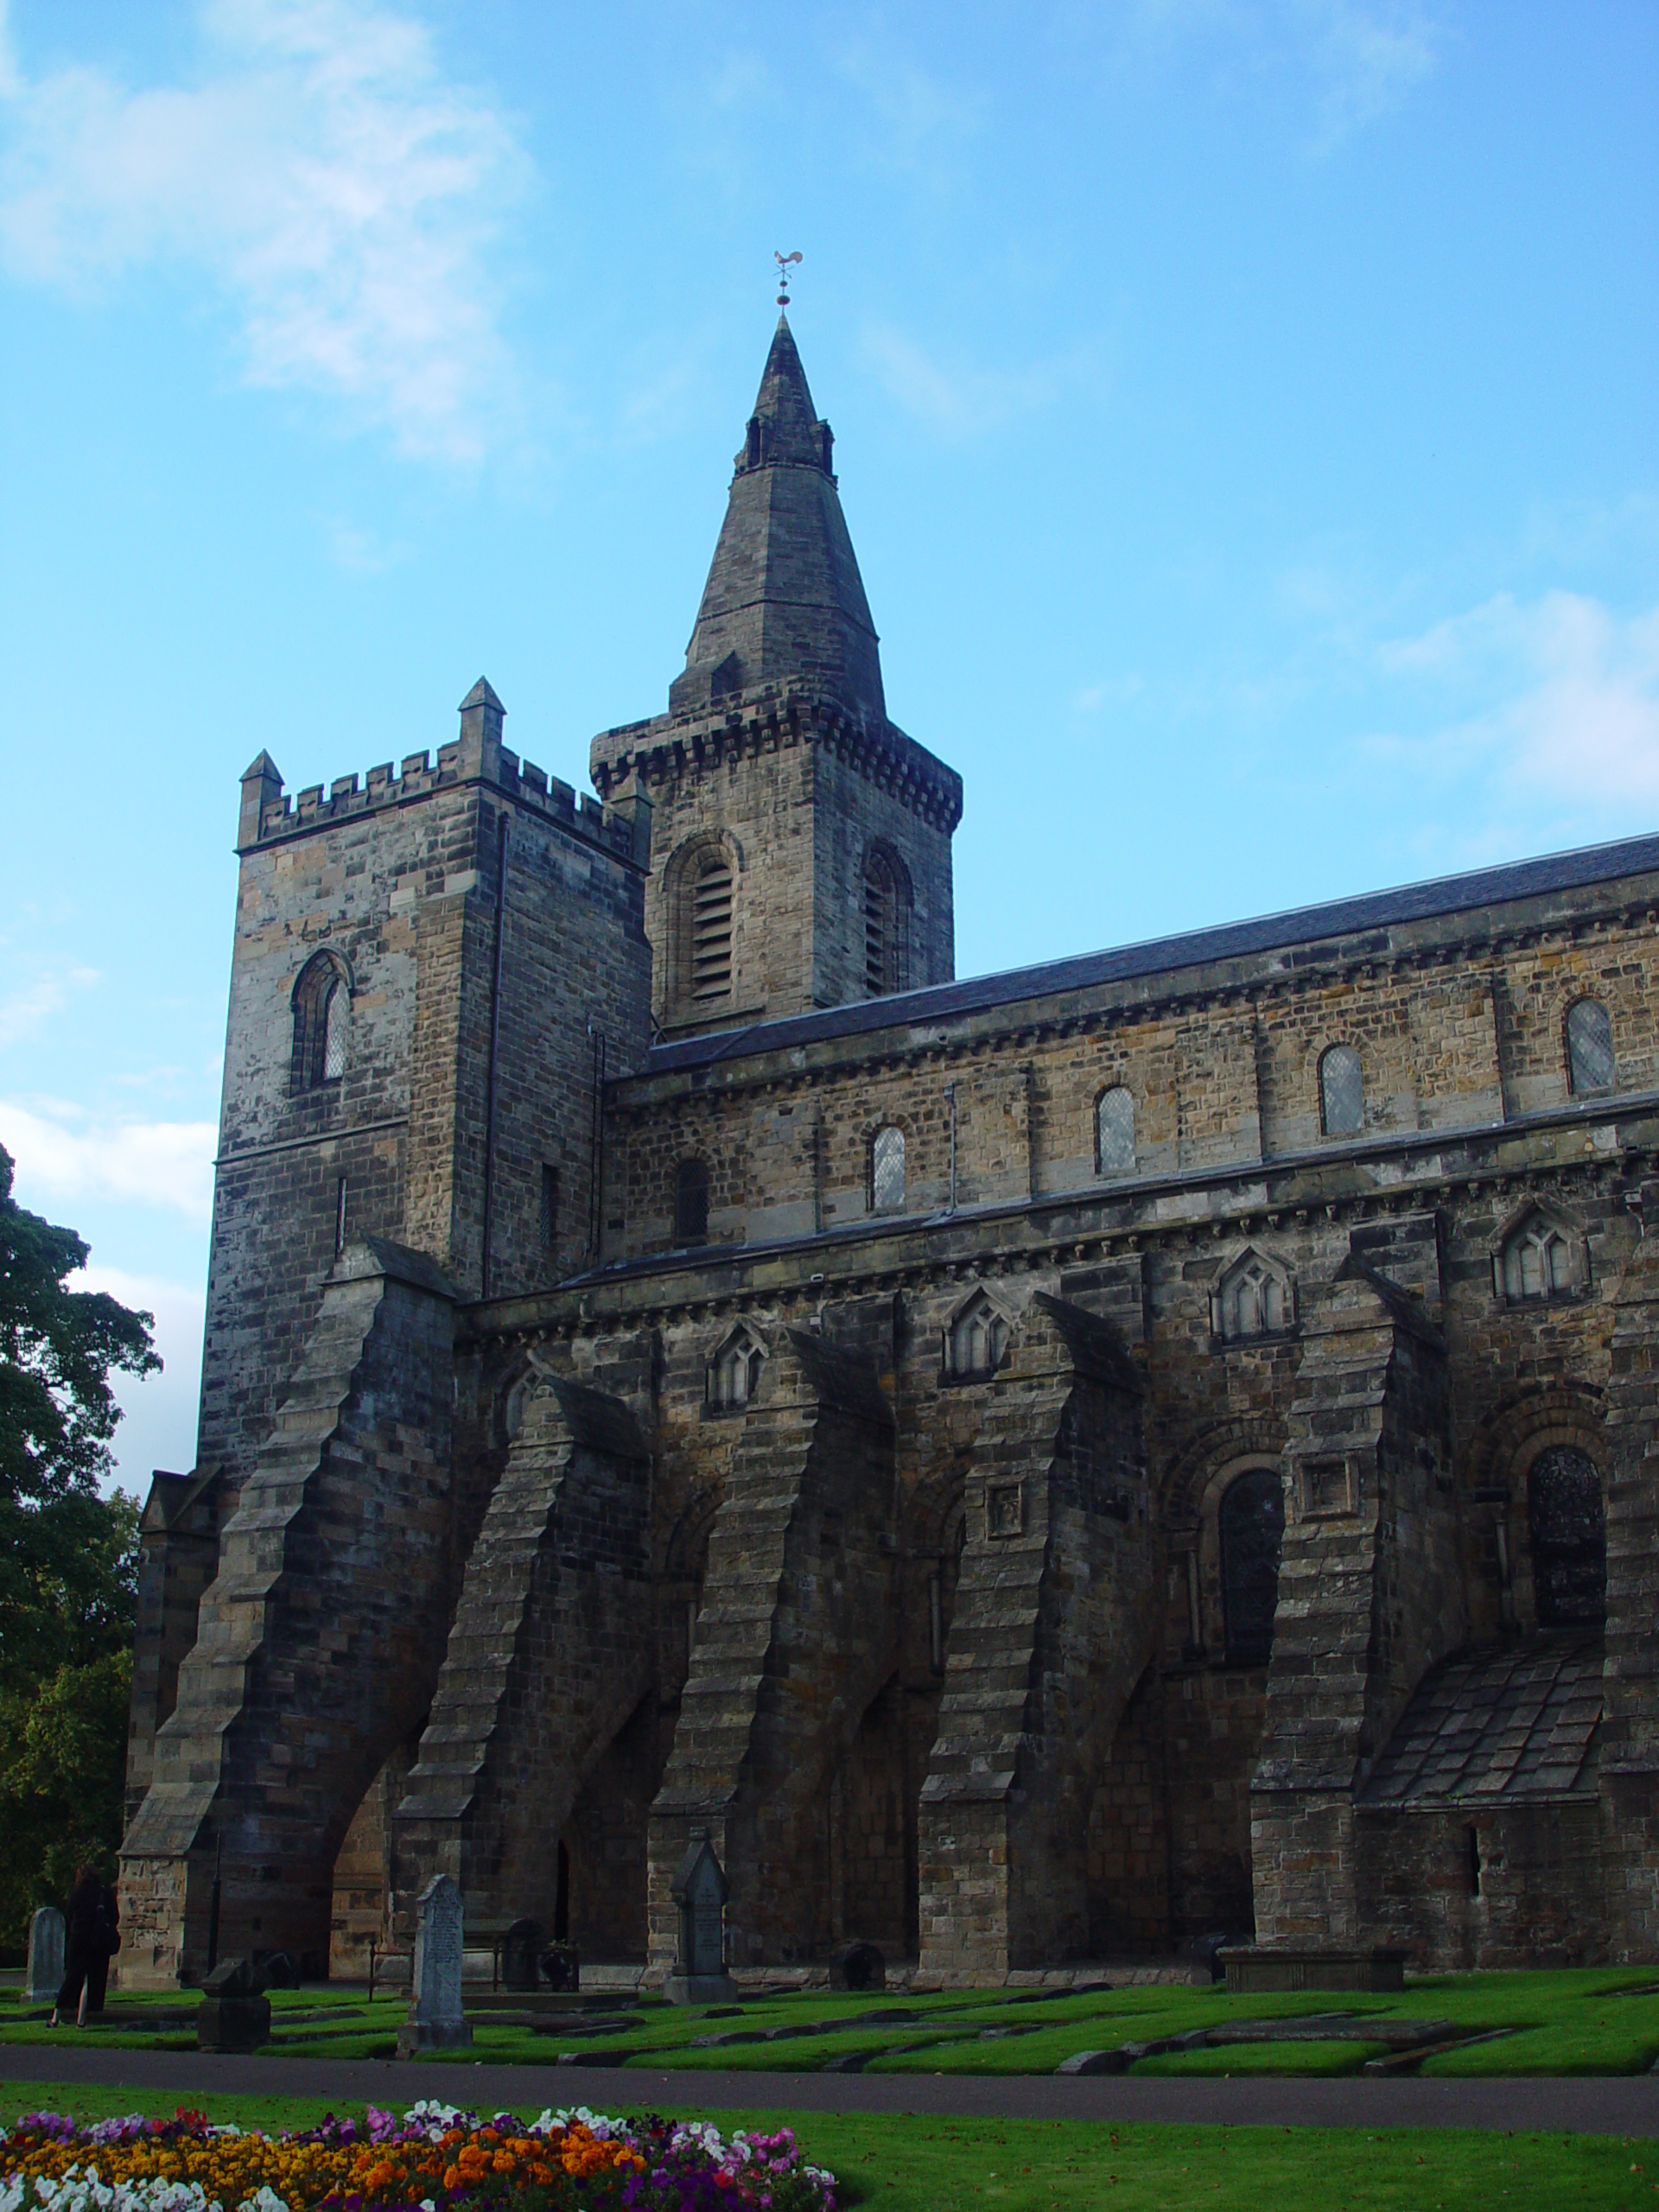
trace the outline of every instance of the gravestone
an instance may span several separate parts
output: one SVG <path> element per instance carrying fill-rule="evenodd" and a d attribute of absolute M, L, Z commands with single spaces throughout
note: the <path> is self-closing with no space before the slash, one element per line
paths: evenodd
<path fill-rule="evenodd" d="M 27 1966 L 27 1999 L 31 2002 L 54 2002 L 65 1973 L 65 1919 L 60 1910 L 48 1906 L 36 1910 L 32 1917 L 29 1932 Z"/>
<path fill-rule="evenodd" d="M 251 2052 L 268 2042 L 270 2028 L 270 2005 L 257 1970 L 244 1959 L 232 1959 L 219 1964 L 207 1974 L 202 1985 L 203 1993 L 197 2012 L 196 2031 L 199 2050 L 222 2052 Z"/>
<path fill-rule="evenodd" d="M 473 2031 L 462 2012 L 463 1912 L 461 1890 L 450 1876 L 439 1875 L 429 1884 L 419 1900 L 419 1918 L 413 1966 L 410 2012 L 398 2035 L 397 2051 L 400 2057 L 423 2050 L 470 2046 Z"/>
<path fill-rule="evenodd" d="M 679 1941 L 677 1959 L 664 1987 L 664 1998 L 672 2004 L 700 2005 L 728 2001 L 738 1995 L 737 1985 L 725 1967 L 723 1913 L 730 1887 L 706 1834 L 695 1830 L 671 1891 L 678 1910 Z"/>
<path fill-rule="evenodd" d="M 580 1961 L 577 1948 L 569 1942 L 553 1943 L 540 1953 L 539 1966 L 545 1988 L 552 1993 L 574 1993 L 580 1991 Z"/>
<path fill-rule="evenodd" d="M 855 1993 L 885 1988 L 885 1961 L 880 1948 L 867 1941 L 858 1940 L 849 1944 L 837 1953 L 830 1966 L 830 1987 Z"/>
<path fill-rule="evenodd" d="M 547 1938 L 542 1925 L 532 1918 L 521 1918 L 513 1922 L 505 1931 L 501 1946 L 501 1982 L 509 1991 L 531 1992 L 538 1986 L 538 1957 Z"/>

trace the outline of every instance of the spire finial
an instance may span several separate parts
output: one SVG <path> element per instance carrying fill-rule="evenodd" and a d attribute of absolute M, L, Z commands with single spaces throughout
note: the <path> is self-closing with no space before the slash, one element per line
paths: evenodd
<path fill-rule="evenodd" d="M 791 264 L 799 264 L 803 259 L 803 254 L 798 251 L 786 255 L 774 250 L 774 259 L 779 269 L 779 291 L 776 303 L 782 308 L 786 308 L 789 303 L 790 268 Z"/>

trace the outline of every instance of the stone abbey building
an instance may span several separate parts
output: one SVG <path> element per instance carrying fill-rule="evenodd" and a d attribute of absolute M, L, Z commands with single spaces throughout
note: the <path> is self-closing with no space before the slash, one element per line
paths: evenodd
<path fill-rule="evenodd" d="M 589 798 L 515 756 L 487 683 L 467 696 L 455 742 L 290 796 L 263 753 L 246 775 L 197 1468 L 156 1477 L 146 1511 L 123 1882 L 129 1980 L 198 1977 L 209 1949 L 295 1953 L 309 1973 L 359 1971 L 437 1872 L 459 1881 L 474 1944 L 528 1914 L 597 1961 L 670 1961 L 672 1874 L 700 1829 L 724 1862 L 734 1966 L 799 1966 L 857 1938 L 946 1980 L 1173 1949 L 1213 1930 L 1279 1945 L 1402 1943 L 1419 1963 L 1580 1961 L 1659 1955 L 1659 836 L 961 982 L 954 980 L 951 857 L 960 779 L 888 718 L 874 631 L 838 498 L 830 436 L 779 322 L 683 671 L 662 714 L 594 739 Z"/>

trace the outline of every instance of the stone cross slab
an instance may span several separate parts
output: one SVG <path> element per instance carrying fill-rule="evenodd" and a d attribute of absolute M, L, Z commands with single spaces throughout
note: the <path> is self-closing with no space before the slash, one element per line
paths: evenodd
<path fill-rule="evenodd" d="M 54 1906 L 39 1908 L 31 1918 L 27 1957 L 27 1998 L 29 2002 L 43 2001 L 54 2002 L 65 1974 L 65 1920 L 62 1912 Z"/>
<path fill-rule="evenodd" d="M 472 2044 L 472 2030 L 462 2012 L 463 1910 L 461 1890 L 451 1877 L 439 1874 L 429 1885 L 418 1901 L 419 1918 L 413 1962 L 410 2013 L 397 2037 L 400 2056 L 423 2049 L 462 2047 Z"/>
<path fill-rule="evenodd" d="M 678 1955 L 664 1992 L 669 2002 L 700 2005 L 736 1996 L 737 1987 L 725 1967 L 723 1915 L 730 1885 L 706 1834 L 693 1831 L 689 1847 L 670 1891 L 678 1910 Z"/>

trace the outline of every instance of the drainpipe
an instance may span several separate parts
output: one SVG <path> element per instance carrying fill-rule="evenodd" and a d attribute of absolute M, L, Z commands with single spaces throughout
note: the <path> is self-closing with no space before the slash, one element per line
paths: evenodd
<path fill-rule="evenodd" d="M 504 928 L 509 819 L 504 809 L 499 818 L 498 878 L 495 908 L 490 1036 L 487 1070 L 486 1108 L 482 1207 L 482 1243 L 480 1294 L 487 1299 L 490 1290 L 493 1171 L 496 1126 L 498 1066 L 505 932 Z"/>
<path fill-rule="evenodd" d="M 944 1095 L 949 1103 L 950 1114 L 950 1173 L 948 1212 L 955 1214 L 957 1202 L 957 1086 L 954 1080 L 945 1086 Z"/>
<path fill-rule="evenodd" d="M 594 1051 L 590 1147 L 590 1185 L 591 1201 L 589 1254 L 594 1265 L 601 1262 L 603 1190 L 602 1099 L 606 1063 L 606 1039 L 603 1033 L 590 1017 L 587 1028 Z"/>

